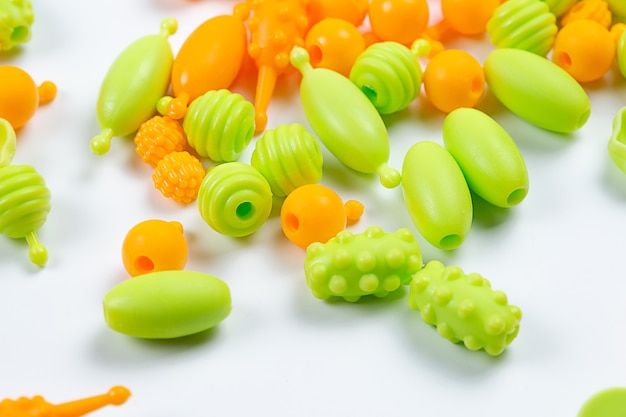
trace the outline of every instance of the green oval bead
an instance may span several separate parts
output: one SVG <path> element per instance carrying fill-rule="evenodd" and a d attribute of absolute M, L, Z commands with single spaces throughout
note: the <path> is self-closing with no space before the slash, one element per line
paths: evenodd
<path fill-rule="evenodd" d="M 544 57 L 520 49 L 496 49 L 490 53 L 485 62 L 484 67 L 487 83 L 490 89 L 499 101 L 511 111 L 526 121 L 544 129 L 561 133 L 569 133 L 582 127 L 589 118 L 591 111 L 591 105 L 588 95 L 578 82 L 564 70 Z"/>
<path fill-rule="evenodd" d="M 159 271 L 138 276 L 122 282 L 111 289 L 103 299 L 104 318 L 110 328 L 120 333 L 138 338 L 161 339 L 175 338 L 195 334 L 211 328 L 223 321 L 231 312 L 231 297 L 229 288 L 225 282 L 213 276 L 204 273 L 187 271 Z"/>
<path fill-rule="evenodd" d="M 31 38 L 31 27 L 34 21 L 34 13 L 32 4 L 30 0 L 22 0 L 18 1 L 12 0 L 0 0 L 0 28 L 0 51 L 7 51 L 23 43 L 28 42 Z"/>

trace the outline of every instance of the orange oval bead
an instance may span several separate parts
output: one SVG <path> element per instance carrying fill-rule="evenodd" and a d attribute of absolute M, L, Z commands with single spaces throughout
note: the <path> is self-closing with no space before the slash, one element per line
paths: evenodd
<path fill-rule="evenodd" d="M 336 18 L 327 18 L 314 25 L 309 31 L 305 39 L 305 46 L 310 56 L 310 61 L 313 67 L 330 69 L 340 73 L 348 78 L 351 69 L 356 59 L 365 49 L 365 41 L 362 35 L 355 25 L 345 20 Z"/>
<path fill-rule="evenodd" d="M 441 0 L 441 5 L 443 17 L 449 26 L 457 32 L 463 35 L 478 35 L 486 32 L 487 23 L 496 9 L 500 4 L 500 0 Z"/>
<path fill-rule="evenodd" d="M 307 10 L 307 14 L 309 21 L 309 25 L 312 26 L 326 18 L 339 18 L 347 21 L 358 27 L 363 23 L 369 7 L 368 0 L 310 0 Z"/>
<path fill-rule="evenodd" d="M 384 41 L 394 41 L 406 45 L 408 45 L 419 38 L 426 28 L 429 20 L 429 9 L 427 0 L 373 0 L 370 5 L 369 16 L 372 30 L 378 38 Z"/>

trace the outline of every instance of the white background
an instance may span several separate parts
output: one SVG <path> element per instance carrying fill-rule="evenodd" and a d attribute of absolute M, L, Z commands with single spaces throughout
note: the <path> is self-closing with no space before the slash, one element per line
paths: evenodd
<path fill-rule="evenodd" d="M 119 383 L 128 387 L 134 395 L 120 408 L 109 407 L 95 413 L 100 416 L 346 416 L 458 416 L 574 416 L 587 397 L 604 388 L 626 385 L 624 352 L 626 317 L 626 176 L 611 164 L 606 150 L 614 114 L 626 103 L 626 82 L 615 68 L 602 80 L 585 86 L 592 100 L 592 117 L 582 129 L 570 135 L 552 134 L 532 126 L 506 111 L 488 91 L 478 108 L 487 111 L 509 131 L 525 157 L 530 177 L 530 193 L 518 207 L 508 210 L 477 206 L 472 230 L 461 248 L 449 253 L 434 249 L 418 235 L 403 204 L 400 188 L 385 190 L 374 177 L 351 172 L 325 151 L 324 183 L 344 197 L 363 201 L 366 213 L 350 230 L 359 232 L 374 224 L 390 231 L 406 226 L 416 233 L 425 261 L 436 259 L 485 276 L 524 312 L 519 337 L 497 359 L 447 342 L 406 306 L 407 290 L 391 298 L 354 303 L 320 301 L 312 296 L 303 277 L 304 252 L 284 238 L 276 215 L 249 238 L 236 239 L 217 234 L 203 222 L 194 203 L 184 207 L 162 197 L 152 186 L 152 168 L 139 160 L 131 138 L 114 138 L 109 154 L 96 158 L 89 150 L 89 140 L 100 131 L 94 110 L 100 84 L 115 57 L 136 38 L 158 32 L 160 20 L 171 15 L 179 21 L 179 31 L 169 39 L 175 52 L 194 28 L 213 15 L 230 12 L 235 2 L 222 0 L 34 1 L 36 17 L 32 40 L 17 52 L 0 54 L 0 64 L 17 65 L 29 72 L 38 83 L 52 79 L 60 89 L 55 101 L 39 109 L 28 125 L 19 131 L 15 164 L 31 164 L 43 175 L 52 193 L 52 209 L 39 235 L 51 255 L 44 269 L 30 264 L 25 242 L 0 236 L 0 399 L 39 394 L 56 403 L 98 394 Z M 186 269 L 210 273 L 229 283 L 233 300 L 233 313 L 213 331 L 179 340 L 151 341 L 133 339 L 110 330 L 103 321 L 102 298 L 110 288 L 127 278 L 120 256 L 122 238 L 132 226 L 147 219 L 177 220 L 183 224 L 190 251 Z M 400 169 L 405 151 L 418 140 L 440 141 L 444 115 L 430 107 L 423 95 L 405 111 L 386 118 L 391 144 L 390 165 Z M 270 128 L 293 121 L 308 125 L 299 104 L 296 78 L 281 80 L 268 112 Z M 471 51 L 481 62 L 493 48 L 486 38 L 457 40 L 448 46 Z M 431 2 L 432 22 L 439 18 L 438 2 Z M 254 141 L 240 159 L 248 163 Z M 251 91 L 240 85 L 237 90 L 252 98 Z"/>

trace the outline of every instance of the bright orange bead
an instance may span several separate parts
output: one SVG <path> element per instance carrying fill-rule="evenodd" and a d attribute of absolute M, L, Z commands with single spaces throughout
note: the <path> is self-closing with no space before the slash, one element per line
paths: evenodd
<path fill-rule="evenodd" d="M 610 27 L 612 20 L 612 13 L 607 3 L 603 0 L 582 0 L 571 7 L 561 19 L 561 26 L 565 26 L 574 21 L 579 20 L 593 20 L 599 23 L 606 28 Z"/>
<path fill-rule="evenodd" d="M 608 72 L 612 65 L 616 54 L 616 48 L 614 40 L 609 30 L 594 20 L 575 20 L 563 27 L 557 34 L 554 44 L 552 56 L 552 61 L 566 71 L 579 82 L 590 82 L 600 79 Z"/>
<path fill-rule="evenodd" d="M 308 6 L 307 13 L 309 20 L 309 25 L 312 26 L 326 18 L 339 18 L 348 21 L 358 27 L 363 23 L 369 6 L 368 0 L 310 0 Z"/>
<path fill-rule="evenodd" d="M 30 75 L 18 67 L 12 66 L 0 66 L 0 117 L 8 121 L 12 125 L 13 129 L 17 130 L 28 122 L 34 114 L 38 106 L 53 100 L 56 95 L 56 85 L 49 81 L 44 82 L 38 87 Z"/>
<path fill-rule="evenodd" d="M 423 83 L 426 95 L 433 106 L 444 113 L 448 113 L 460 107 L 473 107 L 479 102 L 483 95 L 485 86 L 485 78 L 482 66 L 472 55 L 464 51 L 450 49 L 441 52 L 433 57 L 426 67 L 423 77 Z"/>
<path fill-rule="evenodd" d="M 349 78 L 350 71 L 356 59 L 365 49 L 365 42 L 361 33 L 353 24 L 343 19 L 331 18 L 327 18 L 318 23 L 310 29 L 305 39 L 305 47 L 309 53 L 312 66 L 318 68 L 325 68 L 333 70 Z"/>
<path fill-rule="evenodd" d="M 158 162 L 152 177 L 155 188 L 159 190 L 164 196 L 178 202 L 186 204 L 190 203 L 196 200 L 201 185 L 205 175 L 205 171 L 203 166 L 199 159 L 185 151 L 181 152 L 173 152 L 165 156 L 162 160 Z"/>
<path fill-rule="evenodd" d="M 374 33 L 379 38 L 384 41 L 393 41 L 408 45 L 419 38 L 426 28 L 429 20 L 429 9 L 427 0 L 372 0 L 369 11 L 370 22 Z"/>
<path fill-rule="evenodd" d="M 500 5 L 500 0 L 441 0 L 441 5 L 443 17 L 450 27 L 457 32 L 463 35 L 478 35 L 486 32 L 486 26 L 488 21 L 492 16 L 497 7 Z"/>
<path fill-rule="evenodd" d="M 188 247 L 183 231 L 183 227 L 178 221 L 148 220 L 138 224 L 131 228 L 125 237 L 122 247 L 122 257 L 124 266 L 127 272 L 133 277 L 151 272 L 171 270 L 182 270 L 186 265 L 188 254 Z"/>
<path fill-rule="evenodd" d="M 172 152 L 177 152 L 184 151 L 188 146 L 185 133 L 180 123 L 166 116 L 155 116 L 142 124 L 135 135 L 134 141 L 136 145 L 136 153 L 141 157 L 143 161 L 155 167 L 164 156 Z"/>

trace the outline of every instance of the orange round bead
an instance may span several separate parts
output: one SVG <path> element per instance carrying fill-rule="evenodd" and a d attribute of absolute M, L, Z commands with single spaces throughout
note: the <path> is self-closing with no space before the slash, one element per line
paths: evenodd
<path fill-rule="evenodd" d="M 493 13 L 500 4 L 500 0 L 441 0 L 441 5 L 443 17 L 450 27 L 457 32 L 463 35 L 476 35 L 485 33 L 488 20 L 492 17 Z"/>
<path fill-rule="evenodd" d="M 328 18 L 321 21 L 311 28 L 308 33 L 305 40 L 305 48 L 309 53 L 311 65 L 317 68 L 325 68 L 333 70 L 349 78 L 350 71 L 356 59 L 365 49 L 365 41 L 362 35 L 355 25 L 345 20 L 336 18 Z"/>
<path fill-rule="evenodd" d="M 310 0 L 308 5 L 307 14 L 309 21 L 309 26 L 311 27 L 326 18 L 339 18 L 347 21 L 358 27 L 363 23 L 369 6 L 368 0 Z"/>
<path fill-rule="evenodd" d="M 426 28 L 429 20 L 429 9 L 427 0 L 372 0 L 369 11 L 370 22 L 373 31 L 377 37 L 384 41 L 393 41 L 408 45 L 419 38 Z"/>
<path fill-rule="evenodd" d="M 39 104 L 44 104 L 52 100 L 56 94 L 56 86 L 53 82 L 46 81 L 39 88 L 35 83 L 31 76 L 23 70 L 17 67 L 8 65 L 4 66 L 0 66 L 0 117 L 8 121 L 12 126 L 16 130 L 26 124 L 33 116 Z"/>

